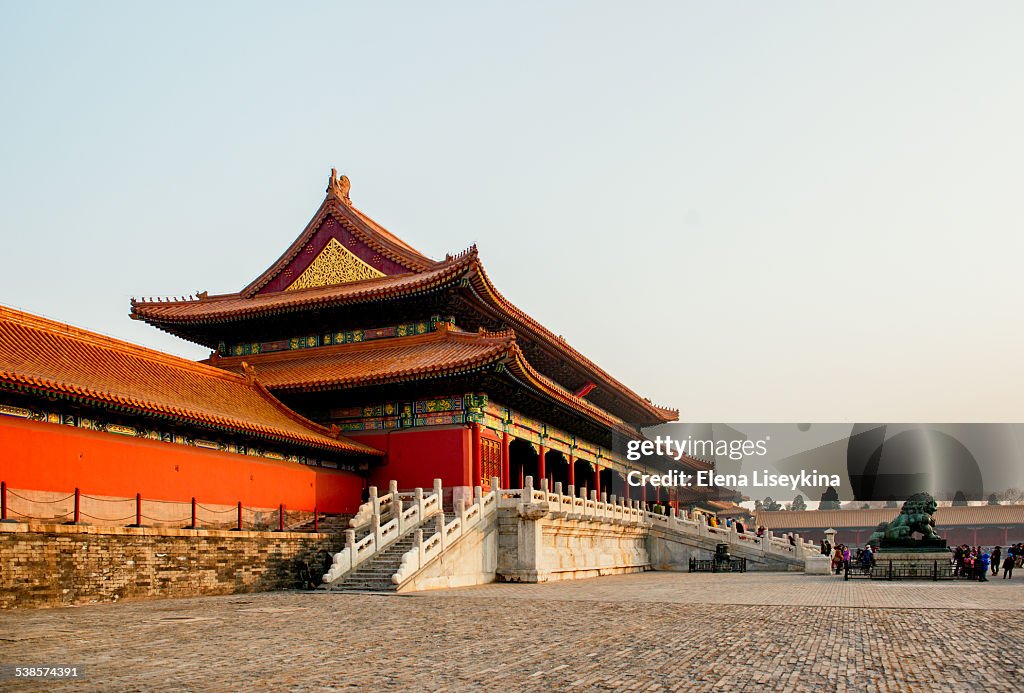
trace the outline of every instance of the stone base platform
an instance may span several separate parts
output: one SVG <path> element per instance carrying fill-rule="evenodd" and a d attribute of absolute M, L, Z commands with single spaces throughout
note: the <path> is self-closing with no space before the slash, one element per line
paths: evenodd
<path fill-rule="evenodd" d="M 948 550 L 936 551 L 917 551 L 901 549 L 888 550 L 883 549 L 874 554 L 874 559 L 877 566 L 887 561 L 898 561 L 905 562 L 909 561 L 920 562 L 929 562 L 938 561 L 941 563 L 948 563 L 952 555 Z"/>

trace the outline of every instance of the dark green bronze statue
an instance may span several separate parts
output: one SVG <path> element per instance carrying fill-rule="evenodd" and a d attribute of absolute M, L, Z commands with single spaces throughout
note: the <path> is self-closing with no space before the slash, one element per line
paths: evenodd
<path fill-rule="evenodd" d="M 934 514 L 937 508 L 937 503 L 929 493 L 917 493 L 909 498 L 904 504 L 899 514 L 891 522 L 879 524 L 869 540 L 870 545 L 881 546 L 945 546 L 945 543 L 934 530 L 935 524 Z M 919 532 L 922 536 L 920 540 L 915 540 L 913 535 Z"/>

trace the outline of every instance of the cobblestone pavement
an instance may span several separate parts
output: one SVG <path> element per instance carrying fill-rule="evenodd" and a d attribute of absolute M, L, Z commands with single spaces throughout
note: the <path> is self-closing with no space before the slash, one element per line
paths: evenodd
<path fill-rule="evenodd" d="M 711 690 L 904 691 L 1023 690 L 1024 675 L 1024 580 L 1007 583 L 846 583 L 839 579 L 778 574 L 704 575 L 651 573 L 542 585 L 494 585 L 405 596 L 360 595 L 281 592 L 0 613 L 0 664 L 76 664 L 84 667 L 85 681 L 59 683 L 0 681 L 0 689 L 134 690 L 341 689 L 472 690 Z"/>

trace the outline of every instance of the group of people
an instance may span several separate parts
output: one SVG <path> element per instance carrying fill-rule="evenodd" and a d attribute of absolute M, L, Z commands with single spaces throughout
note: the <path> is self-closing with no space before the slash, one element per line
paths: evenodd
<path fill-rule="evenodd" d="M 842 543 L 834 547 L 826 538 L 820 542 L 820 551 L 823 556 L 831 556 L 831 568 L 833 573 L 837 575 L 843 574 L 851 564 L 860 566 L 866 570 L 874 566 L 874 556 L 876 549 L 869 545 L 851 551 L 850 547 Z"/>
<path fill-rule="evenodd" d="M 995 546 L 991 552 L 986 552 L 981 546 L 972 547 L 966 544 L 956 547 L 953 551 L 953 559 L 954 573 L 958 576 L 987 582 L 990 569 L 993 577 L 998 575 L 1001 567 L 1003 571 L 1003 579 L 1012 579 L 1013 567 L 1020 567 L 1024 561 L 1024 542 L 1007 547 L 1005 554 L 1000 546 Z"/>
<path fill-rule="evenodd" d="M 1001 546 L 996 546 L 989 552 L 980 546 L 972 547 L 965 544 L 952 549 L 951 561 L 953 566 L 954 575 L 987 582 L 989 571 L 993 577 L 998 575 L 1000 568 L 1003 572 L 1003 579 L 1012 579 L 1013 569 L 1024 566 L 1024 543 L 1018 543 L 1007 547 L 1005 553 Z M 874 566 L 877 548 L 869 545 L 853 550 L 843 543 L 833 547 L 828 540 L 824 538 L 820 543 L 820 551 L 823 556 L 830 556 L 832 572 L 837 575 L 843 574 L 849 566 L 854 565 L 866 570 Z"/>

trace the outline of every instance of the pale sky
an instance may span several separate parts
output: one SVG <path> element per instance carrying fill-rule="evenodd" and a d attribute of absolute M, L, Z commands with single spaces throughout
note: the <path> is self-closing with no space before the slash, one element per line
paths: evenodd
<path fill-rule="evenodd" d="M 351 177 L 354 204 L 412 245 L 436 258 L 477 243 L 489 275 L 505 295 L 643 396 L 681 409 L 685 421 L 1024 421 L 1024 281 L 1020 267 L 1024 241 L 1024 4 L 931 2 L 625 3 L 144 3 L 0 2 L 0 233 L 3 263 L 0 302 L 196 359 L 207 352 L 127 318 L 130 296 L 236 292 L 276 260 L 320 204 L 331 166 Z"/>

